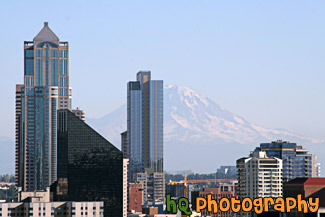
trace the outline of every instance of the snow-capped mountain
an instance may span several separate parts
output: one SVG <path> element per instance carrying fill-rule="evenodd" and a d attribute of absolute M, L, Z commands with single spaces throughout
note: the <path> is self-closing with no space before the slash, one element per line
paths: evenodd
<path fill-rule="evenodd" d="M 207 142 L 212 142 L 218 139 L 227 142 L 234 142 L 244 144 L 253 143 L 259 141 L 267 141 L 279 139 L 288 140 L 297 140 L 312 143 L 320 143 L 322 141 L 300 136 L 283 129 L 268 129 L 258 126 L 247 121 L 243 118 L 228 111 L 209 99 L 202 96 L 190 88 L 173 85 L 166 85 L 165 88 L 165 138 L 167 141 L 177 139 L 183 142 L 194 141 L 202 141 L 202 137 Z"/>
<path fill-rule="evenodd" d="M 282 129 L 267 129 L 249 122 L 242 118 L 221 107 L 216 103 L 193 90 L 189 88 L 175 85 L 166 85 L 164 88 L 164 149 L 165 169 L 169 170 L 176 169 L 194 169 L 194 171 L 214 171 L 217 165 L 231 164 L 235 165 L 235 159 L 246 156 L 260 143 L 273 141 L 278 139 L 291 141 L 308 147 L 313 144 L 325 142 L 297 135 L 286 130 Z M 87 119 L 87 123 L 91 125 L 110 141 L 118 147 L 120 147 L 120 133 L 126 130 L 126 105 L 124 105 L 113 112 L 99 119 Z"/>

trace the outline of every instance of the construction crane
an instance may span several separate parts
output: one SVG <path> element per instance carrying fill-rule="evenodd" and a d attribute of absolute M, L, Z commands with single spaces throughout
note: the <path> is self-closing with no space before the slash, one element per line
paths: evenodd
<path fill-rule="evenodd" d="M 170 181 L 167 183 L 172 185 L 179 184 L 184 184 L 184 197 L 187 198 L 187 186 L 188 184 L 205 183 L 219 183 L 226 182 L 237 181 L 234 179 L 212 179 L 196 180 L 187 180 L 187 177 L 185 172 L 184 176 L 184 180 L 180 181 Z"/>

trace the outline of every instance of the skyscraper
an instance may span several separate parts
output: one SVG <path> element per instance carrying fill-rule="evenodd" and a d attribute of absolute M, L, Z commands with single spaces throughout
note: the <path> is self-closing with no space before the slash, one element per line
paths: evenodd
<path fill-rule="evenodd" d="M 69 110 L 58 110 L 58 181 L 51 186 L 53 194 L 53 200 L 58 201 L 104 201 L 104 217 L 123 217 L 123 175 L 127 175 L 125 164 L 123 167 L 123 153 L 84 122 Z M 128 159 L 124 159 L 126 165 Z M 125 200 L 125 209 L 127 204 Z"/>
<path fill-rule="evenodd" d="M 131 174 L 130 178 L 133 183 L 135 173 L 144 172 L 146 168 L 151 168 L 155 172 L 163 172 L 163 80 L 151 80 L 151 71 L 141 71 L 137 73 L 137 81 L 131 81 L 128 83 L 127 96 L 127 134 L 128 138 L 127 140 L 129 148 L 130 160 L 130 170 Z"/>
<path fill-rule="evenodd" d="M 17 186 L 21 187 L 26 191 L 39 190 L 44 189 L 57 179 L 57 109 L 71 109 L 72 91 L 69 85 L 68 52 L 69 54 L 68 42 L 61 42 L 55 34 L 49 27 L 46 21 L 44 26 L 38 34 L 34 37 L 33 41 L 24 41 L 24 85 L 20 84 L 16 86 L 16 157 L 15 174 Z"/>

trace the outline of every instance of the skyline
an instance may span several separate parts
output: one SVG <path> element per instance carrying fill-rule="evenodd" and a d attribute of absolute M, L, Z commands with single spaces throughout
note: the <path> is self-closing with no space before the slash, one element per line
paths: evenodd
<path fill-rule="evenodd" d="M 281 1 L 263 2 L 252 0 L 237 2 L 180 0 L 153 1 L 140 0 L 111 1 L 95 0 L 95 2 L 74 0 L 67 2 L 60 0 L 50 3 L 33 0 L 27 3 L 11 2 L 0 3 L 0 26 L 3 45 L 0 54 L 0 72 L 1 78 L 0 100 L 2 104 L 0 112 L 0 200 L 0 215 L 68 216 L 87 215 L 99 217 L 156 216 L 180 216 L 184 215 L 207 216 L 227 216 L 286 215 L 318 215 L 325 212 L 325 204 L 319 202 L 325 190 L 325 177 L 320 170 L 325 163 L 325 84 L 325 42 L 325 2 Z M 276 202 L 266 201 L 266 210 L 250 210 L 245 205 L 259 202 L 260 206 L 265 198 L 276 198 Z M 199 206 L 206 195 L 210 207 L 204 211 Z M 315 206 L 306 214 L 306 210 L 314 198 Z M 240 202 L 242 210 L 228 208 Z M 179 208 L 185 204 L 188 213 Z M 222 201 L 229 203 L 226 210 Z M 300 201 L 306 204 L 301 210 Z"/>
<path fill-rule="evenodd" d="M 207 1 L 203 3 L 187 2 L 151 3 L 140 1 L 138 3 L 113 3 L 97 2 L 97 4 L 72 2 L 66 3 L 66 7 L 46 4 L 34 4 L 38 13 L 28 13 L 31 4 L 19 3 L 22 7 L 16 7 L 15 3 L 3 2 L 0 11 L 4 19 L 0 23 L 6 34 L 1 34 L 1 40 L 8 42 L 3 45 L 6 52 L 1 52 L 1 73 L 7 81 L 2 85 L 0 98 L 2 102 L 8 102 L 7 106 L 1 108 L 0 136 L 14 138 L 14 84 L 22 82 L 21 74 L 23 70 L 23 41 L 32 37 L 41 28 L 44 21 L 48 21 L 53 31 L 60 35 L 60 39 L 69 41 L 72 59 L 70 60 L 71 76 L 71 85 L 75 93 L 73 107 L 80 107 L 86 111 L 88 117 L 101 117 L 125 103 L 126 90 L 125 83 L 134 78 L 134 73 L 140 70 L 150 70 L 155 73 L 155 78 L 164 80 L 166 84 L 175 84 L 190 87 L 202 93 L 226 108 L 254 123 L 272 128 L 284 128 L 301 135 L 319 139 L 325 139 L 323 123 L 325 119 L 323 109 L 325 105 L 325 88 L 322 82 L 325 78 L 323 72 L 324 45 L 323 40 L 325 33 L 321 27 L 325 23 L 323 2 L 302 3 L 302 1 L 281 3 L 281 8 L 276 4 L 252 1 L 236 4 Z M 84 88 L 87 83 L 91 84 L 91 92 Z M 115 79 L 109 85 L 105 85 L 109 79 Z M 62 15 L 58 16 L 56 11 L 60 8 Z M 90 71 L 94 76 L 86 76 Z M 29 25 L 24 25 L 27 18 Z M 99 54 L 93 56 L 87 54 Z"/>
<path fill-rule="evenodd" d="M 79 107 L 85 110 L 88 117 L 100 117 L 113 111 L 126 102 L 126 82 L 135 78 L 134 73 L 140 70 L 150 70 L 155 73 L 155 78 L 164 80 L 166 84 L 174 84 L 191 87 L 229 110 L 251 122 L 268 128 L 284 128 L 299 135 L 325 140 L 323 123 L 325 119 L 323 109 L 325 104 L 324 85 L 322 85 L 325 75 L 321 73 L 324 65 L 321 61 L 324 56 L 323 41 L 324 32 L 321 27 L 325 20 L 322 14 L 321 2 L 305 3 L 301 2 L 276 4 L 246 2 L 245 4 L 217 3 L 209 1 L 199 4 L 194 2 L 160 3 L 147 3 L 132 4 L 96 2 L 101 8 L 88 3 L 69 2 L 70 7 L 62 8 L 62 16 L 57 16 L 55 12 L 58 7 L 53 6 L 46 12 L 41 10 L 34 15 L 27 13 L 29 5 L 21 2 L 22 7 L 15 7 L 14 3 L 1 3 L 0 11 L 3 16 L 11 19 L 2 19 L 0 25 L 8 32 L 0 36 L 4 42 L 4 51 L 0 55 L 1 62 L 0 71 L 6 81 L 1 87 L 0 101 L 7 102 L 1 109 L 0 138 L 7 137 L 14 140 L 14 84 L 22 83 L 23 61 L 22 41 L 33 38 L 42 26 L 44 21 L 48 21 L 54 32 L 60 36 L 60 40 L 69 41 L 72 58 L 70 62 L 71 74 L 71 84 L 74 93 L 73 108 Z M 90 14 L 86 18 L 77 14 L 86 11 Z M 37 5 L 37 9 L 48 8 L 47 4 Z M 97 15 L 96 10 L 112 12 Z M 23 24 L 27 17 L 30 25 Z M 89 70 L 94 75 L 89 78 Z M 84 86 L 91 86 L 90 91 Z"/>

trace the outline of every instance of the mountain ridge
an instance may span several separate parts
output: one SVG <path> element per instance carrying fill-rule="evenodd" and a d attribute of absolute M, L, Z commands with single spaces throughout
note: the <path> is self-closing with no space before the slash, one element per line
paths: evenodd
<path fill-rule="evenodd" d="M 207 168 L 206 164 L 199 162 L 193 162 L 197 155 L 205 155 L 211 158 L 218 157 L 218 159 L 205 159 L 209 165 L 212 164 L 219 165 L 228 163 L 235 164 L 235 160 L 246 155 L 261 143 L 277 140 L 285 140 L 309 147 L 311 145 L 320 144 L 324 144 L 325 141 L 302 136 L 296 134 L 284 129 L 271 129 L 262 127 L 252 123 L 220 106 L 210 99 L 201 95 L 190 88 L 176 85 L 164 85 L 164 142 L 165 164 L 167 169 L 172 170 L 188 169 L 201 170 Z M 126 122 L 127 108 L 125 104 L 112 112 L 98 119 L 92 119 L 88 118 L 86 122 L 96 129 L 106 138 L 118 147 L 120 147 L 120 133 L 126 130 Z M 176 160 L 181 152 L 185 153 L 181 164 Z M 229 162 L 226 155 L 235 157 Z M 198 152 L 193 150 L 199 149 L 202 150 Z M 224 147 L 231 147 L 230 149 Z"/>

